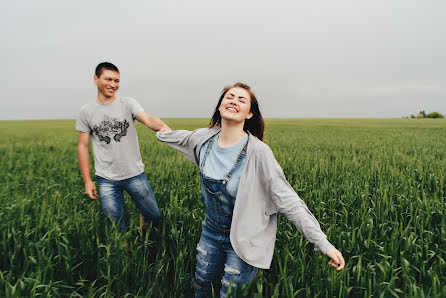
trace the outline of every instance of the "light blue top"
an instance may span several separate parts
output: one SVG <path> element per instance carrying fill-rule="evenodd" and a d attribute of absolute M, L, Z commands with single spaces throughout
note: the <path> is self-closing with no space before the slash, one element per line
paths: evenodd
<path fill-rule="evenodd" d="M 219 133 L 213 137 L 214 141 L 211 149 L 203 167 L 203 174 L 210 178 L 218 180 L 223 180 L 225 177 L 234 166 L 239 155 L 248 140 L 248 134 L 243 139 L 233 146 L 225 148 L 218 145 L 218 141 Z M 246 162 L 245 157 L 240 161 L 240 165 L 233 174 L 226 187 L 231 200 L 235 200 L 241 175 Z M 201 163 L 206 151 L 209 141 L 208 141 L 201 147 L 200 154 L 200 163 Z"/>

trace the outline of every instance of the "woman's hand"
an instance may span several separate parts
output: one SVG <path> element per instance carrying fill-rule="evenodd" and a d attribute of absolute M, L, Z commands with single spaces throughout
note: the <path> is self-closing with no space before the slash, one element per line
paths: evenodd
<path fill-rule="evenodd" d="M 341 252 L 339 251 L 334 247 L 333 247 L 326 252 L 326 255 L 332 259 L 329 262 L 330 265 L 336 268 L 336 270 L 341 270 L 344 268 L 345 264 L 345 262 Z"/>

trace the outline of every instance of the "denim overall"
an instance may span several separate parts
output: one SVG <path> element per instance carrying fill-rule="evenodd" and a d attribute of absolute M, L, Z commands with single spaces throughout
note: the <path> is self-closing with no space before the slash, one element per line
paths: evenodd
<path fill-rule="evenodd" d="M 227 191 L 227 184 L 232 177 L 233 173 L 237 170 L 246 154 L 247 142 L 240 153 L 232 169 L 225 176 L 223 180 L 217 180 L 208 177 L 202 172 L 207 158 L 216 139 L 215 136 L 208 141 L 206 152 L 200 165 L 201 193 L 201 199 L 205 207 L 206 215 L 200 240 L 197 246 L 197 260 L 194 285 L 195 297 L 210 297 L 212 294 L 212 283 L 220 279 L 224 271 L 220 295 L 222 297 L 226 297 L 229 286 L 231 287 L 230 293 L 234 293 L 237 287 L 252 281 L 257 273 L 257 268 L 246 263 L 241 259 L 237 255 L 233 249 L 230 240 L 230 233 L 233 210 L 235 202 L 235 198 L 231 198 Z"/>

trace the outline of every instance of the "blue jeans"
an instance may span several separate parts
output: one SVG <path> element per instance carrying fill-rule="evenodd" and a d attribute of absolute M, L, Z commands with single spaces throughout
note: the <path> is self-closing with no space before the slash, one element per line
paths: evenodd
<path fill-rule="evenodd" d="M 104 213 L 109 223 L 115 224 L 118 228 L 120 232 L 125 233 L 124 207 L 124 200 L 123 189 L 127 192 L 134 201 L 142 214 L 146 223 L 150 223 L 157 224 L 161 218 L 154 194 L 144 173 L 143 173 L 134 177 L 118 181 L 109 180 L 99 176 L 96 176 L 101 205 Z"/>
<path fill-rule="evenodd" d="M 197 260 L 194 284 L 195 297 L 212 297 L 212 284 L 218 281 L 222 275 L 221 284 L 220 297 L 226 297 L 229 287 L 231 287 L 230 293 L 233 295 L 237 288 L 245 284 L 249 284 L 256 276 L 258 268 L 252 266 L 243 261 L 235 252 L 232 247 L 229 236 L 229 232 L 221 232 L 214 229 L 208 223 L 206 218 L 203 228 L 200 240 L 197 246 Z"/>

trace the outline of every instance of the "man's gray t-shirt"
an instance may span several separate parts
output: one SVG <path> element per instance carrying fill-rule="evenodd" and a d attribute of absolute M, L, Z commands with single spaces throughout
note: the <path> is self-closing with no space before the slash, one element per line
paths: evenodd
<path fill-rule="evenodd" d="M 122 180 L 136 176 L 144 172 L 144 165 L 141 158 L 136 130 L 134 122 L 136 118 L 137 114 L 144 111 L 140 104 L 134 98 L 122 97 L 117 97 L 112 103 L 106 104 L 92 103 L 82 106 L 79 116 L 76 122 L 76 130 L 91 134 L 95 164 L 96 175 L 111 180 Z"/>

